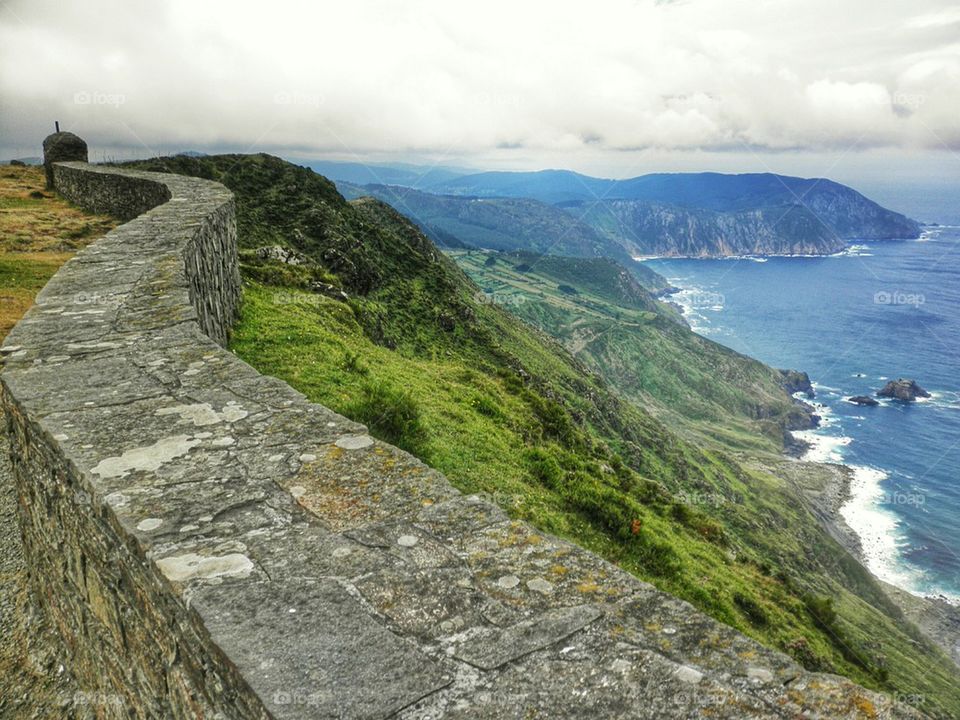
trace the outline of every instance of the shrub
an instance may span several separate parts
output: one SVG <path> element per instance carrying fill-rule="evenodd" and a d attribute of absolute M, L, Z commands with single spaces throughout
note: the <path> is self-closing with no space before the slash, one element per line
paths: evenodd
<path fill-rule="evenodd" d="M 803 637 L 799 637 L 785 644 L 784 649 L 798 662 L 807 670 L 815 672 L 833 671 L 832 666 L 813 651 L 807 639 Z"/>
<path fill-rule="evenodd" d="M 652 539 L 646 531 L 642 531 L 636 536 L 637 542 L 631 549 L 633 554 L 640 565 L 652 575 L 660 577 L 675 577 L 681 571 L 681 562 L 675 550 L 669 544 Z"/>
<path fill-rule="evenodd" d="M 734 603 L 751 624 L 758 627 L 765 627 L 769 621 L 767 616 L 761 605 L 751 597 L 737 591 L 733 596 Z"/>
<path fill-rule="evenodd" d="M 531 476 L 551 489 L 558 489 L 562 484 L 564 471 L 553 454 L 542 448 L 532 448 L 527 450 L 524 456 L 525 465 Z"/>
<path fill-rule="evenodd" d="M 362 362 L 360 354 L 352 351 L 347 351 L 344 356 L 342 366 L 345 371 L 361 375 L 365 375 L 369 373 L 369 370 Z"/>
<path fill-rule="evenodd" d="M 410 392 L 399 389 L 380 382 L 368 382 L 362 388 L 359 396 L 348 408 L 345 414 L 359 422 L 366 424 L 373 435 L 384 441 L 395 445 L 423 459 L 423 446 L 427 437 L 422 422 L 420 408 Z"/>
<path fill-rule="evenodd" d="M 836 612 L 833 606 L 833 601 L 831 597 L 808 594 L 803 597 L 804 604 L 807 610 L 816 625 L 827 633 L 832 635 L 836 633 Z"/>

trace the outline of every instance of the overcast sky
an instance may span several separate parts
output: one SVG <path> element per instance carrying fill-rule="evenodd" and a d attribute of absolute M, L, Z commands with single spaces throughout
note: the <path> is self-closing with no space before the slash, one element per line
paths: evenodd
<path fill-rule="evenodd" d="M 0 0 L 0 157 L 35 155 L 54 120 L 88 140 L 94 158 L 144 156 L 186 149 L 272 152 L 286 157 L 428 161 L 491 168 L 565 167 L 607 176 L 628 176 L 656 170 L 771 170 L 872 183 L 892 181 L 957 183 L 960 178 L 960 7 L 953 0 L 681 0 L 539 1 L 345 0 L 325 2 L 179 0 L 63 2 Z"/>

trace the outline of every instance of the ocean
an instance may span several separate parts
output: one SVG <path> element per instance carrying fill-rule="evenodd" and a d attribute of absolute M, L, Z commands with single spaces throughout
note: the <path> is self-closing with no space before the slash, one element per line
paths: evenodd
<path fill-rule="evenodd" d="M 821 428 L 798 434 L 811 443 L 808 459 L 845 464 L 854 469 L 853 498 L 840 512 L 861 539 L 868 568 L 878 577 L 917 594 L 942 596 L 960 602 L 960 299 L 960 225 L 928 228 L 921 241 L 857 242 L 848 251 L 831 257 L 782 257 L 711 260 L 660 259 L 647 262 L 683 290 L 671 299 L 684 306 L 688 321 L 697 332 L 773 366 L 807 371 L 814 383 L 823 421 Z M 885 399 L 875 408 L 848 403 L 850 396 L 875 394 L 889 379 L 913 378 L 934 397 L 911 405 Z"/>

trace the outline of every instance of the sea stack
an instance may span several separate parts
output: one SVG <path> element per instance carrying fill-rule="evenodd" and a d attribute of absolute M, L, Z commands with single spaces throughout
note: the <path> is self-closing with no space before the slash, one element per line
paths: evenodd
<path fill-rule="evenodd" d="M 878 397 L 883 397 L 890 398 L 906 402 L 913 402 L 918 398 L 927 398 L 931 397 L 930 393 L 920 386 L 916 381 L 911 379 L 899 378 L 900 379 L 890 381 L 880 390 L 876 393 Z"/>

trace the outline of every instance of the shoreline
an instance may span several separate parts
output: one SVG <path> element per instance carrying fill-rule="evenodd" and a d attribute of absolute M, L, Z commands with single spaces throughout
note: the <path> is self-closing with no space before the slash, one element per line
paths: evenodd
<path fill-rule="evenodd" d="M 644 262 L 662 260 L 746 260 L 763 263 L 772 258 L 803 258 L 807 259 L 864 256 L 863 250 L 869 250 L 867 243 L 881 243 L 914 242 L 926 240 L 932 233 L 922 232 L 917 237 L 860 239 L 852 240 L 842 249 L 832 253 L 825 252 L 819 253 L 753 253 L 737 255 L 684 255 L 680 254 L 660 255 L 643 255 L 631 256 L 635 262 Z M 939 225 L 925 228 L 929 231 L 934 231 L 944 228 L 950 228 L 954 226 Z"/>
<path fill-rule="evenodd" d="M 905 574 L 893 565 L 886 572 L 878 566 L 890 563 L 891 556 L 896 553 L 895 518 L 878 507 L 875 500 L 883 494 L 879 483 L 888 477 L 887 471 L 873 466 L 846 464 L 843 451 L 854 439 L 822 432 L 831 425 L 831 408 L 823 403 L 812 403 L 820 422 L 813 428 L 786 430 L 783 455 L 793 461 L 813 463 L 829 468 L 840 468 L 840 476 L 833 481 L 832 498 L 824 512 L 816 513 L 830 533 L 877 581 L 891 586 L 915 598 L 944 603 L 960 611 L 960 596 L 912 590 Z M 680 308 L 684 319 L 695 333 L 702 329 L 690 322 L 696 312 L 678 299 L 670 298 L 670 304 Z M 680 283 L 675 279 L 667 278 L 681 296 L 685 292 L 697 292 L 698 288 Z M 816 498 L 819 507 L 824 498 Z M 938 398 L 928 398 L 929 403 Z"/>
<path fill-rule="evenodd" d="M 915 598 L 943 602 L 960 611 L 960 598 L 943 593 L 925 593 L 911 589 L 906 578 L 897 578 L 895 571 L 877 572 L 876 564 L 890 561 L 888 555 L 895 549 L 896 537 L 891 533 L 896 519 L 879 511 L 874 500 L 883 494 L 879 485 L 887 476 L 886 471 L 873 467 L 847 464 L 843 461 L 842 448 L 850 444 L 853 439 L 819 434 L 820 428 L 791 432 L 799 441 L 808 443 L 809 449 L 801 456 L 791 458 L 799 462 L 816 464 L 833 471 L 835 485 L 829 494 L 832 499 L 828 506 L 822 508 L 825 523 L 839 542 L 879 581 Z M 814 498 L 819 504 L 823 497 Z"/>
<path fill-rule="evenodd" d="M 920 594 L 885 580 L 872 567 L 864 544 L 865 540 L 849 523 L 844 511 L 852 512 L 851 505 L 859 499 L 865 506 L 873 500 L 879 480 L 887 474 L 877 469 L 849 465 L 843 462 L 842 449 L 853 440 L 848 437 L 834 437 L 821 432 L 830 424 L 828 407 L 821 405 L 817 409 L 822 411 L 822 425 L 811 429 L 787 431 L 783 457 L 786 462 L 798 468 L 807 465 L 816 466 L 819 483 L 793 481 L 809 503 L 809 509 L 828 534 L 856 560 L 875 580 L 891 602 L 900 610 L 907 621 L 913 623 L 926 638 L 941 649 L 960 669 L 960 598 Z M 692 309 L 671 298 L 668 302 L 679 308 L 688 324 Z M 859 471 L 863 474 L 868 472 L 877 473 L 870 478 L 861 477 L 861 496 L 855 495 L 854 486 Z M 681 292 L 692 289 L 680 285 L 677 290 Z M 668 278 L 671 285 L 677 286 L 677 282 Z M 874 488 L 866 488 L 872 479 Z M 892 536 L 886 542 L 896 542 Z"/>
<path fill-rule="evenodd" d="M 856 475 L 856 468 L 840 463 L 791 458 L 792 463 L 814 465 L 821 480 L 826 474 L 826 480 L 815 489 L 806 483 L 795 483 L 809 502 L 811 511 L 832 538 L 846 550 L 873 577 L 892 603 L 902 612 L 906 620 L 914 624 L 926 638 L 939 647 L 960 667 L 960 604 L 942 595 L 921 595 L 880 578 L 870 567 L 864 553 L 862 537 L 846 522 L 841 510 L 855 497 L 851 488 Z"/>

